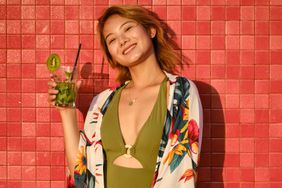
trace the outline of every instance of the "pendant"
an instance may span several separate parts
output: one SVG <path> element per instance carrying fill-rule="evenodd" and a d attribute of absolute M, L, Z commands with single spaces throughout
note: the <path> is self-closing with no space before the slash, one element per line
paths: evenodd
<path fill-rule="evenodd" d="M 128 103 L 129 106 L 131 106 L 135 103 L 136 99 L 132 99 L 134 100 L 130 100 Z"/>

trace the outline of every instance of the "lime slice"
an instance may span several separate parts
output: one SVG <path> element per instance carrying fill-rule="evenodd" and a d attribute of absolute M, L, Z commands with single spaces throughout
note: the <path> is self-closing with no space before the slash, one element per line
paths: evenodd
<path fill-rule="evenodd" d="M 65 71 L 65 75 L 67 80 L 69 80 L 71 78 L 72 72 L 69 72 Z"/>
<path fill-rule="evenodd" d="M 51 54 L 48 58 L 47 63 L 48 71 L 49 69 L 52 73 L 53 72 L 59 69 L 61 62 L 61 60 L 58 54 L 52 53 L 54 54 Z"/>

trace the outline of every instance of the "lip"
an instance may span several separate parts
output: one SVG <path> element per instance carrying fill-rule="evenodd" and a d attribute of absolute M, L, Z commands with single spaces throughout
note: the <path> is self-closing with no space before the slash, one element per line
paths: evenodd
<path fill-rule="evenodd" d="M 124 49 L 123 48 L 122 54 L 124 55 L 128 54 L 131 50 L 135 48 L 137 44 L 135 43 L 132 44 L 128 46 Z"/>

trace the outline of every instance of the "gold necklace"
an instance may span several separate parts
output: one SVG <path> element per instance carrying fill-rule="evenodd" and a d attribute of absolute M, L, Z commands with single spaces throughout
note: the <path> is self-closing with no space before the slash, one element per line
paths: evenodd
<path fill-rule="evenodd" d="M 129 91 L 128 90 L 128 94 L 129 100 L 127 102 L 129 106 L 131 106 L 135 103 L 138 98 L 139 97 L 136 97 L 132 99 L 130 93 L 129 95 Z M 131 88 L 135 87 L 134 86 L 134 83 L 131 84 L 133 84 Z"/>
<path fill-rule="evenodd" d="M 131 106 L 136 102 L 136 97 L 135 99 L 131 99 L 128 101 L 128 105 Z"/>
<path fill-rule="evenodd" d="M 137 97 L 136 97 L 132 99 L 131 95 L 130 94 L 129 90 L 127 91 L 128 99 L 127 99 L 127 103 L 129 106 L 132 106 L 136 101 L 137 100 Z M 133 88 L 133 85 L 132 86 L 131 88 Z M 133 84 L 133 83 L 132 83 Z"/>
<path fill-rule="evenodd" d="M 131 106 L 136 102 L 137 98 L 138 97 L 136 97 L 132 99 L 128 91 L 129 100 L 128 101 L 128 105 Z"/>

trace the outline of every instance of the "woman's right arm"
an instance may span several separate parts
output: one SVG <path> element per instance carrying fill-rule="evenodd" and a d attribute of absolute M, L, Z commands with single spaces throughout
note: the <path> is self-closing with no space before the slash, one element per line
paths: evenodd
<path fill-rule="evenodd" d="M 74 173 L 74 169 L 76 160 L 76 156 L 78 151 L 79 139 L 80 138 L 79 129 L 77 125 L 77 120 L 76 109 L 74 108 L 72 109 L 66 109 L 60 110 L 60 113 L 62 121 L 64 136 L 65 149 L 65 153 L 67 160 L 68 167 L 70 171 L 71 176 L 73 177 Z"/>
<path fill-rule="evenodd" d="M 68 167 L 70 171 L 71 176 L 73 177 L 76 157 L 78 151 L 79 139 L 80 138 L 79 129 L 77 125 L 77 118 L 76 109 L 74 108 L 69 108 L 55 107 L 57 108 L 59 112 L 61 117 L 64 135 L 64 140 L 65 152 L 67 160 Z M 51 79 L 48 82 L 48 102 L 53 106 L 55 106 L 55 101 L 56 95 L 59 91 L 55 89 L 56 84 L 52 76 L 51 75 Z M 79 83 L 76 85 L 78 86 L 81 84 Z"/>

